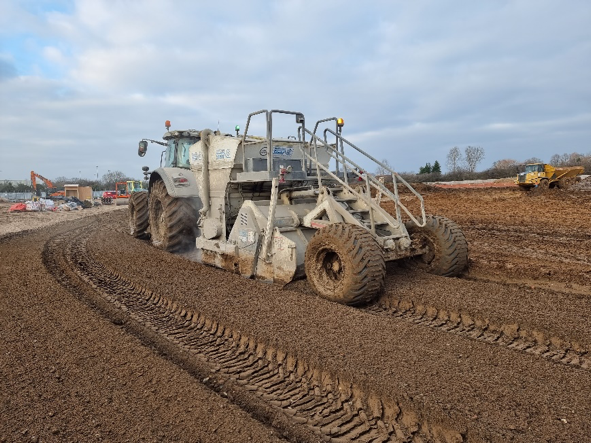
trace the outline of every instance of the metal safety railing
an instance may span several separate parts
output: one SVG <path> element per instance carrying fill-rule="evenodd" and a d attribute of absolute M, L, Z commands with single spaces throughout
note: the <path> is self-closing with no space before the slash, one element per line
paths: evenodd
<path fill-rule="evenodd" d="M 342 186 L 362 200 L 374 211 L 381 213 L 386 219 L 390 216 L 378 203 L 371 199 L 371 190 L 374 189 L 378 195 L 387 197 L 394 203 L 397 222 L 402 223 L 402 211 L 416 224 L 421 227 L 425 225 L 426 219 L 424 201 L 421 195 L 397 173 L 389 167 L 355 145 L 338 133 L 328 128 L 324 130 L 324 140 L 317 136 L 314 132 L 304 129 L 311 137 L 309 144 L 309 154 L 305 149 L 301 149 L 308 165 L 315 168 L 319 186 L 322 186 L 322 173 L 336 180 Z M 362 167 L 344 154 L 344 148 L 345 144 L 355 150 L 391 174 L 393 190 L 391 191 L 379 180 L 372 174 L 364 171 Z M 399 183 L 405 186 L 419 201 L 421 214 L 418 220 L 400 200 L 398 190 Z M 318 160 L 318 150 L 320 146 L 336 163 L 336 174 Z M 349 171 L 359 178 L 365 185 L 365 195 L 355 190 L 348 182 L 348 175 Z M 327 134 L 332 134 L 336 139 L 336 143 L 331 146 L 327 141 Z M 371 228 L 374 229 L 373 215 L 370 211 Z M 341 168 L 343 172 L 342 179 L 338 172 Z"/>

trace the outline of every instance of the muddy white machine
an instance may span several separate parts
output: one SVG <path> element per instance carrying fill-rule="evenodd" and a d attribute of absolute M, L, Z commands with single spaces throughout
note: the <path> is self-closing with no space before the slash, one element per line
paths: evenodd
<path fill-rule="evenodd" d="M 179 252 L 188 247 L 195 247 L 200 262 L 228 270 L 244 276 L 283 284 L 305 276 L 318 294 L 333 301 L 355 305 L 369 302 L 381 291 L 386 273 L 386 262 L 412 257 L 431 273 L 454 277 L 464 271 L 468 262 L 468 251 L 466 239 L 456 223 L 442 217 L 426 216 L 422 197 L 395 172 L 342 137 L 343 119 L 331 118 L 318 121 L 311 132 L 307 127 L 303 113 L 278 110 L 263 110 L 249 114 L 243 136 L 224 134 L 206 129 L 170 131 L 170 121 L 163 138 L 165 142 L 145 139 L 140 142 L 138 154 L 144 157 L 149 141 L 166 146 L 163 165 L 149 173 L 149 167 L 142 168 L 149 179 L 149 192 L 135 192 L 129 201 L 129 232 L 136 237 L 150 237 L 154 246 L 172 252 Z M 366 158 L 389 171 L 392 177 L 392 190 L 350 158 L 349 151 Z M 277 139 L 273 134 L 273 117 L 278 114 L 294 115 L 296 123 L 293 136 Z M 249 136 L 248 131 L 253 117 L 266 119 L 266 135 L 262 137 Z M 412 214 L 399 198 L 399 185 L 406 188 L 406 194 L 414 197 L 419 214 Z M 394 201 L 395 214 L 391 215 L 381 207 L 374 195 Z M 320 126 L 326 127 L 321 135 L 316 133 Z"/>

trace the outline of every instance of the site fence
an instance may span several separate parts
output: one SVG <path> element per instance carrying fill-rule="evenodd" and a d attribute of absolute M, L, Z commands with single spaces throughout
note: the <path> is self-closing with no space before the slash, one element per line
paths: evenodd
<path fill-rule="evenodd" d="M 28 201 L 32 199 L 35 193 L 29 192 L 13 192 L 11 193 L 0 193 L 0 197 L 4 198 L 12 202 Z M 104 191 L 92 191 L 92 198 L 100 198 Z M 46 193 L 42 191 L 41 196 L 42 198 L 46 198 Z"/>

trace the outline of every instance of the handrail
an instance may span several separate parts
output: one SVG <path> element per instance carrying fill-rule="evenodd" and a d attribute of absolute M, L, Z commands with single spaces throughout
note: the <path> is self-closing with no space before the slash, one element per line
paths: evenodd
<path fill-rule="evenodd" d="M 300 132 L 300 128 L 307 132 L 310 132 L 305 129 L 305 118 L 302 112 L 290 111 L 276 109 L 272 110 L 262 110 L 248 114 L 247 121 L 242 139 L 242 146 L 245 146 L 246 137 L 252 116 L 253 117 L 260 114 L 265 114 L 266 124 L 267 155 L 267 171 L 270 172 L 273 170 L 273 155 L 272 148 L 273 150 L 272 139 L 272 114 L 277 113 L 289 115 L 294 115 L 296 118 L 296 123 L 301 125 L 298 129 L 298 136 Z M 243 170 L 245 170 L 246 156 L 243 156 Z M 301 143 L 305 143 L 305 133 L 301 142 Z"/>
<path fill-rule="evenodd" d="M 337 180 L 349 190 L 362 199 L 373 209 L 378 209 L 386 213 L 381 207 L 373 202 L 368 200 L 354 190 L 347 182 L 347 175 L 345 175 L 343 180 L 318 162 L 317 157 L 318 142 L 327 149 L 327 153 L 331 158 L 335 159 L 336 163 L 342 165 L 345 172 L 348 168 L 356 175 L 365 181 L 368 190 L 372 187 L 384 194 L 394 202 L 396 211 L 396 219 L 401 224 L 401 207 L 411 220 L 419 226 L 424 226 L 426 222 L 426 217 L 423 197 L 407 183 L 400 175 L 384 164 L 380 162 L 335 132 L 327 128 L 324 133 L 331 132 L 337 139 L 337 149 L 332 148 L 328 143 L 306 129 L 305 131 L 311 135 L 311 146 L 315 151 L 314 157 L 308 154 L 302 149 L 303 155 L 312 162 L 316 163 L 319 185 L 321 185 L 319 169 L 321 169 Z M 393 193 L 371 173 L 362 173 L 357 172 L 364 169 L 354 161 L 338 150 L 338 141 L 347 144 L 391 173 L 393 181 Z M 421 221 L 419 222 L 406 206 L 400 202 L 398 191 L 398 186 L 397 179 L 418 198 L 421 208 Z"/>

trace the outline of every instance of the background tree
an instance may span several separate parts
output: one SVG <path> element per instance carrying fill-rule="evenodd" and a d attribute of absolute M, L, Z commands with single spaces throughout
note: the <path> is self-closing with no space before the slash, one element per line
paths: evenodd
<path fill-rule="evenodd" d="M 530 164 L 539 163 L 543 163 L 543 160 L 539 159 L 541 158 L 534 157 L 532 157 L 523 161 L 524 164 Z"/>
<path fill-rule="evenodd" d="M 392 173 L 385 168 L 380 165 L 378 165 L 376 171 L 375 170 L 375 175 L 389 175 Z M 392 169 L 387 159 L 382 159 L 381 162 L 382 163 L 387 167 L 390 169 Z"/>
<path fill-rule="evenodd" d="M 123 172 L 119 171 L 112 171 L 103 175 L 101 181 L 103 185 L 106 189 L 115 189 L 116 182 L 120 182 L 130 180 Z"/>
<path fill-rule="evenodd" d="M 28 185 L 22 183 L 18 183 L 15 189 L 15 192 L 30 192 L 32 191 L 32 187 Z"/>
<path fill-rule="evenodd" d="M 432 167 L 430 163 L 425 163 L 427 164 L 424 167 L 420 167 L 419 172 L 419 174 L 430 174 L 432 171 Z"/>
<path fill-rule="evenodd" d="M 485 152 L 483 148 L 478 146 L 479 147 L 473 146 L 467 146 L 465 149 L 465 158 L 464 160 L 467 166 L 467 170 L 472 173 L 475 172 L 477 165 L 483 160 L 485 156 Z"/>
<path fill-rule="evenodd" d="M 441 174 L 441 167 L 438 161 L 436 160 L 433 165 L 432 170 L 431 168 L 431 173 L 436 174 Z"/>
<path fill-rule="evenodd" d="M 450 172 L 456 172 L 461 169 L 461 164 L 463 160 L 462 153 L 458 147 L 453 147 L 455 148 L 451 148 L 447 156 L 447 167 Z"/>
<path fill-rule="evenodd" d="M 503 160 L 498 160 L 493 163 L 492 168 L 495 169 L 502 169 L 500 170 L 508 169 L 516 167 L 518 164 L 517 160 L 511 159 L 501 159 Z"/>

